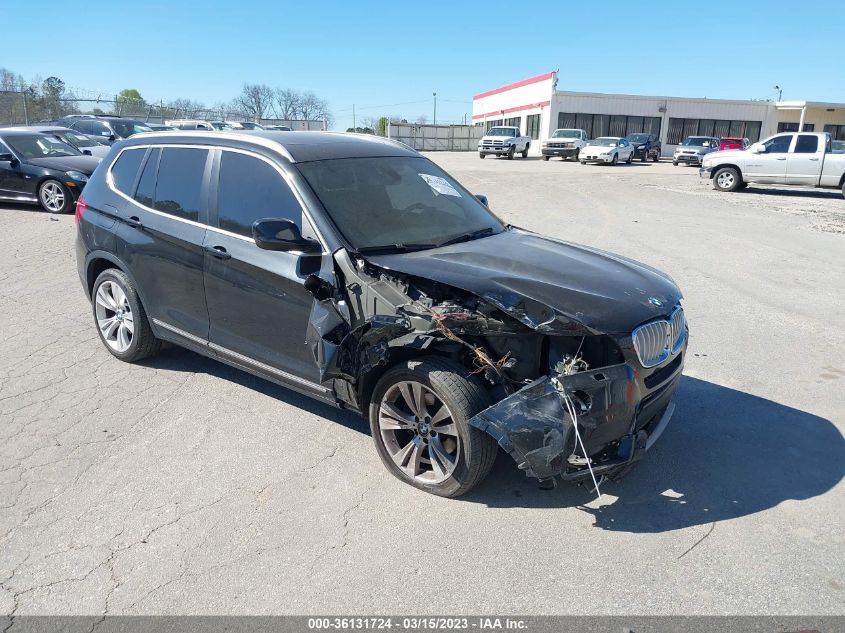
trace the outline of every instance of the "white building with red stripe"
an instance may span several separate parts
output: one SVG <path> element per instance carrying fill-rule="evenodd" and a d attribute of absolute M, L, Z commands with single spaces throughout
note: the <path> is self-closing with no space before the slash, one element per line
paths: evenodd
<path fill-rule="evenodd" d="M 473 97 L 472 122 L 489 128 L 495 125 L 518 126 L 523 133 L 539 142 L 532 144 L 532 153 L 539 152 L 541 142 L 546 139 L 558 128 L 584 128 L 592 139 L 601 136 L 624 136 L 631 133 L 644 132 L 657 134 L 663 143 L 663 156 L 671 156 L 675 146 L 688 136 L 747 137 L 753 142 L 783 131 L 803 131 L 830 132 L 834 139 L 845 140 L 845 104 L 802 101 L 735 100 L 570 92 L 557 90 L 557 71 L 552 71 L 479 93 Z"/>

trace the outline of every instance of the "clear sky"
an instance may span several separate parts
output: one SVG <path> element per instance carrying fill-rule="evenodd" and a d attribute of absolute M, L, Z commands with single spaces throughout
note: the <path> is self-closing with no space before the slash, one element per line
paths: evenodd
<path fill-rule="evenodd" d="M 328 100 L 340 130 L 352 125 L 352 104 L 360 116 L 397 115 L 433 118 L 432 92 L 438 92 L 437 121 L 457 122 L 470 113 L 472 94 L 558 68 L 560 90 L 726 98 L 772 98 L 776 83 L 783 88 L 783 98 L 845 102 L 845 0 L 663 2 L 604 0 L 587 2 L 526 0 L 469 2 L 430 0 L 419 2 L 343 1 L 295 2 L 149 0 L 127 3 L 116 0 L 0 0 L 2 30 L 0 64 L 27 77 L 58 75 L 70 88 L 114 94 L 123 88 L 136 88 L 148 101 L 189 98 L 212 104 L 234 98 L 245 81 L 312 91 Z"/>

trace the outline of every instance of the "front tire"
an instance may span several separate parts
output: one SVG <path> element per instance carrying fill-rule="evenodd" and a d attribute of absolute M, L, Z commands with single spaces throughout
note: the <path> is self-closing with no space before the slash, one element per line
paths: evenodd
<path fill-rule="evenodd" d="M 530 147 L 530 143 L 528 144 L 526 144 L 525 148 L 521 153 L 522 158 L 527 158 L 528 156 L 528 152 Z"/>
<path fill-rule="evenodd" d="M 47 212 L 60 214 L 73 212 L 73 199 L 71 193 L 65 185 L 57 180 L 53 179 L 47 179 L 39 185 L 38 192 L 38 198 L 40 206 Z"/>
<path fill-rule="evenodd" d="M 513 160 L 513 159 L 515 155 L 515 146 L 512 145 L 506 154 L 507 160 Z"/>
<path fill-rule="evenodd" d="M 717 170 L 713 177 L 713 185 L 716 190 L 727 192 L 732 192 L 737 190 L 742 182 L 742 180 L 738 170 L 732 167 L 725 167 Z"/>
<path fill-rule="evenodd" d="M 653 162 L 655 163 L 659 162 L 660 157 L 660 153 L 658 152 L 659 153 L 655 153 L 652 157 Z"/>
<path fill-rule="evenodd" d="M 497 443 L 490 435 L 468 424 L 468 420 L 491 403 L 490 397 L 478 379 L 460 365 L 452 361 L 433 356 L 401 363 L 387 372 L 376 385 L 369 408 L 370 427 L 378 454 L 387 469 L 400 480 L 427 492 L 446 497 L 457 497 L 469 491 L 484 479 L 494 464 L 497 452 Z"/>
<path fill-rule="evenodd" d="M 101 340 L 109 352 L 118 359 L 132 363 L 157 354 L 161 348 L 161 341 L 154 336 L 136 289 L 127 275 L 118 269 L 107 269 L 100 274 L 95 281 L 92 296 L 92 301 L 95 323 Z"/>
<path fill-rule="evenodd" d="M 614 153 L 610 164 L 615 167 L 618 163 L 618 153 Z"/>
<path fill-rule="evenodd" d="M 679 161 L 674 161 L 673 159 L 673 165 L 677 167 L 679 163 L 677 162 Z"/>
<path fill-rule="evenodd" d="M 486 155 L 487 154 L 479 152 L 479 157 L 480 159 L 484 159 Z"/>
<path fill-rule="evenodd" d="M 543 158 L 544 161 L 548 161 L 550 160 L 550 156 L 548 156 L 544 155 Z"/>

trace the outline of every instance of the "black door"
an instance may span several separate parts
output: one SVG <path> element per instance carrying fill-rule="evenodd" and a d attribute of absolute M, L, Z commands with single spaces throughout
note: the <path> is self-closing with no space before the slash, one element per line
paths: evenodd
<path fill-rule="evenodd" d="M 307 236 L 314 235 L 303 215 L 302 207 L 279 170 L 267 161 L 254 155 L 233 151 L 221 150 L 217 195 L 217 220 L 206 236 L 205 286 L 210 324 L 209 340 L 215 350 L 236 360 L 306 386 L 319 380 L 318 370 L 312 354 L 305 342 L 308 319 L 313 305 L 313 296 L 302 286 L 306 276 L 320 267 L 321 255 L 302 255 L 258 249 L 252 238 L 251 224 L 259 218 L 287 218 L 296 222 Z"/>
<path fill-rule="evenodd" d="M 208 176 L 212 167 L 208 149 L 168 146 L 149 150 L 132 202 L 126 201 L 121 212 L 123 221 L 118 232 L 120 253 L 129 266 L 141 290 L 147 313 L 156 325 L 197 343 L 205 343 L 208 335 L 208 318 L 203 287 L 203 242 L 206 231 L 208 200 Z M 123 161 L 134 162 L 133 152 L 141 150 L 126 149 L 118 158 L 112 171 L 115 186 L 120 186 L 118 177 Z"/>
<path fill-rule="evenodd" d="M 28 169 L 19 160 L 11 161 L 0 161 L 0 196 L 8 198 L 17 198 L 25 196 L 33 199 L 36 195 L 34 189 L 37 181 L 31 174 L 27 173 Z M 0 154 L 15 154 L 2 142 L 0 142 Z"/>

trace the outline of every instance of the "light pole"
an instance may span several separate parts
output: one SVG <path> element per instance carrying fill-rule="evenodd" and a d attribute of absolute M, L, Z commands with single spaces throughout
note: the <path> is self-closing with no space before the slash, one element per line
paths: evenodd
<path fill-rule="evenodd" d="M 778 85 L 776 85 L 772 88 L 777 91 L 778 91 L 779 94 L 778 101 L 781 101 L 782 99 L 782 88 Z"/>
<path fill-rule="evenodd" d="M 433 91 L 433 125 L 436 125 L 436 99 L 437 93 Z"/>

